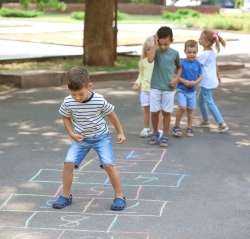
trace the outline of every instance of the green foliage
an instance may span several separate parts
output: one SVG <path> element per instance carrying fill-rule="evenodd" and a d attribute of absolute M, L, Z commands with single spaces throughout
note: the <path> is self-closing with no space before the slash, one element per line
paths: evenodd
<path fill-rule="evenodd" d="M 27 9 L 31 3 L 35 4 L 37 9 L 41 10 L 42 11 L 47 10 L 45 9 L 50 9 L 65 10 L 66 6 L 64 3 L 59 0 L 19 0 L 21 5 L 22 5 L 24 9 Z"/>
<path fill-rule="evenodd" d="M 20 10 L 12 9 L 2 8 L 0 11 L 0 15 L 3 17 L 13 17 L 30 18 L 39 16 L 43 14 L 42 12 L 34 11 Z"/>
<path fill-rule="evenodd" d="M 34 2 L 39 10 L 45 10 L 49 8 L 61 10 L 65 10 L 65 6 L 66 7 L 64 3 L 59 0 L 31 0 L 31 2 Z"/>
<path fill-rule="evenodd" d="M 159 0 L 123 0 L 119 2 L 132 3 L 146 4 L 150 3 L 151 4 L 159 4 L 162 2 Z"/>
<path fill-rule="evenodd" d="M 123 20 L 129 17 L 129 14 L 128 14 L 118 11 L 117 15 L 117 19 L 118 21 Z"/>
<path fill-rule="evenodd" d="M 83 20 L 85 16 L 85 13 L 83 12 L 74 12 L 71 14 L 71 18 L 73 18 L 77 20 Z M 118 10 L 118 14 L 117 17 L 118 21 L 126 19 L 130 16 L 129 15 L 125 13 L 123 13 L 119 11 Z"/>
<path fill-rule="evenodd" d="M 162 17 L 166 19 L 174 21 L 179 20 L 180 20 L 188 18 L 198 18 L 202 15 L 198 12 L 190 9 L 180 9 L 175 12 L 168 12 L 166 11 L 162 13 Z"/>
<path fill-rule="evenodd" d="M 235 7 L 237 8 L 239 8 L 243 7 L 244 3 L 244 0 L 235 0 Z"/>
<path fill-rule="evenodd" d="M 71 14 L 71 18 L 78 20 L 83 20 L 85 16 L 85 13 L 83 12 L 78 11 L 76 12 L 72 12 Z"/>
<path fill-rule="evenodd" d="M 203 15 L 203 17 L 200 17 L 198 22 L 196 18 L 190 18 L 182 21 L 181 24 L 183 24 L 188 27 L 194 27 L 207 28 L 214 29 L 227 30 L 240 31 L 249 32 L 250 30 L 250 24 L 249 20 L 250 18 L 250 14 L 232 15 L 233 16 L 227 15 L 222 15 L 217 14 L 213 15 Z"/>

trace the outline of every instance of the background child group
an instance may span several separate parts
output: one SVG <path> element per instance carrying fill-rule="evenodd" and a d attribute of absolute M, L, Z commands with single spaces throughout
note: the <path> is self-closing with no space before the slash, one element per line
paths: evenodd
<path fill-rule="evenodd" d="M 149 144 L 158 144 L 163 147 L 168 146 L 169 142 L 168 136 L 170 131 L 171 114 L 174 108 L 175 93 L 177 92 L 178 106 L 176 113 L 175 125 L 172 129 L 172 134 L 177 137 L 181 137 L 183 133 L 180 127 L 180 123 L 184 112 L 187 111 L 187 123 L 186 136 L 193 136 L 192 120 L 193 116 L 193 111 L 196 107 L 197 91 L 199 85 L 199 96 L 198 102 L 202 118 L 201 127 L 209 127 L 208 110 L 209 110 L 218 126 L 218 132 L 225 132 L 229 129 L 225 122 L 213 96 L 213 92 L 218 86 L 220 82 L 216 61 L 216 53 L 213 48 L 215 46 L 218 53 L 220 50 L 220 45 L 225 46 L 225 42 L 221 36 L 217 33 L 209 30 L 203 30 L 199 38 L 199 44 L 204 48 L 197 58 L 198 48 L 198 43 L 193 40 L 186 41 L 184 47 L 184 51 L 186 55 L 186 59 L 180 59 L 178 51 L 174 50 L 170 46 L 173 41 L 173 33 L 171 28 L 164 26 L 158 29 L 156 35 L 147 38 L 143 45 L 143 52 L 139 64 L 139 75 L 133 87 L 135 89 L 140 89 L 140 102 L 144 112 L 144 127 L 140 133 L 140 137 L 149 137 Z M 160 115 L 162 115 L 162 135 L 159 129 L 159 123 Z M 150 117 L 152 124 L 152 131 L 150 125 Z"/>

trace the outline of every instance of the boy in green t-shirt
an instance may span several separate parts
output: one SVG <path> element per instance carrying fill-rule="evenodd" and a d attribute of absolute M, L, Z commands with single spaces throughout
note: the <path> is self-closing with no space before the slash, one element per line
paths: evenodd
<path fill-rule="evenodd" d="M 173 40 L 173 33 L 171 28 L 165 26 L 158 29 L 156 37 L 158 46 L 155 51 L 154 59 L 154 67 L 151 81 L 150 100 L 150 109 L 153 129 L 153 133 L 150 139 L 149 144 L 159 144 L 163 147 L 168 147 L 168 137 L 170 126 L 171 114 L 173 110 L 174 106 L 175 87 L 178 82 L 179 77 L 181 73 L 179 53 L 175 50 L 169 47 Z M 163 122 L 163 135 L 161 138 L 158 129 L 159 117 L 160 112 L 162 112 Z"/>

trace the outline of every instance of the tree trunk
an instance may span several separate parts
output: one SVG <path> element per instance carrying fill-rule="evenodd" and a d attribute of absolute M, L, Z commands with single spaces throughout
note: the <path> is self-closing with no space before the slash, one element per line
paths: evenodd
<path fill-rule="evenodd" d="M 116 46 L 115 42 L 116 38 L 116 33 L 114 27 L 114 23 L 116 0 L 86 0 L 84 30 L 84 64 L 89 65 L 113 65 L 115 60 L 116 52 Z"/>

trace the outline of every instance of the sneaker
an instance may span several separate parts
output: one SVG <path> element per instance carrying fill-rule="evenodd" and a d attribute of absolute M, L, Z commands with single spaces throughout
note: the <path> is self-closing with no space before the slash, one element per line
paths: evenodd
<path fill-rule="evenodd" d="M 210 126 L 210 123 L 207 121 L 203 121 L 200 123 L 200 127 L 207 128 L 211 127 Z"/>
<path fill-rule="evenodd" d="M 187 136 L 189 137 L 193 137 L 194 135 L 192 128 L 187 128 L 186 133 Z"/>
<path fill-rule="evenodd" d="M 141 136 L 139 137 L 145 138 L 150 136 L 151 132 L 150 128 L 143 128 L 139 135 Z"/>
<path fill-rule="evenodd" d="M 60 195 L 52 205 L 53 208 L 56 209 L 61 209 L 66 207 L 72 204 L 72 196 L 71 194 L 68 198 L 61 195 L 61 197 Z"/>
<path fill-rule="evenodd" d="M 160 137 L 160 133 L 158 131 L 157 133 L 153 133 L 150 138 L 149 143 L 149 144 L 154 145 L 159 144 Z"/>
<path fill-rule="evenodd" d="M 162 136 L 160 140 L 160 146 L 163 147 L 167 147 L 169 142 L 169 140 L 167 136 Z"/>
<path fill-rule="evenodd" d="M 173 127 L 172 130 L 172 135 L 177 137 L 181 137 L 182 136 L 182 132 L 180 128 L 178 127 Z"/>
<path fill-rule="evenodd" d="M 229 127 L 224 123 L 222 124 L 218 127 L 218 129 L 219 133 L 223 133 L 228 131 L 229 129 Z"/>

